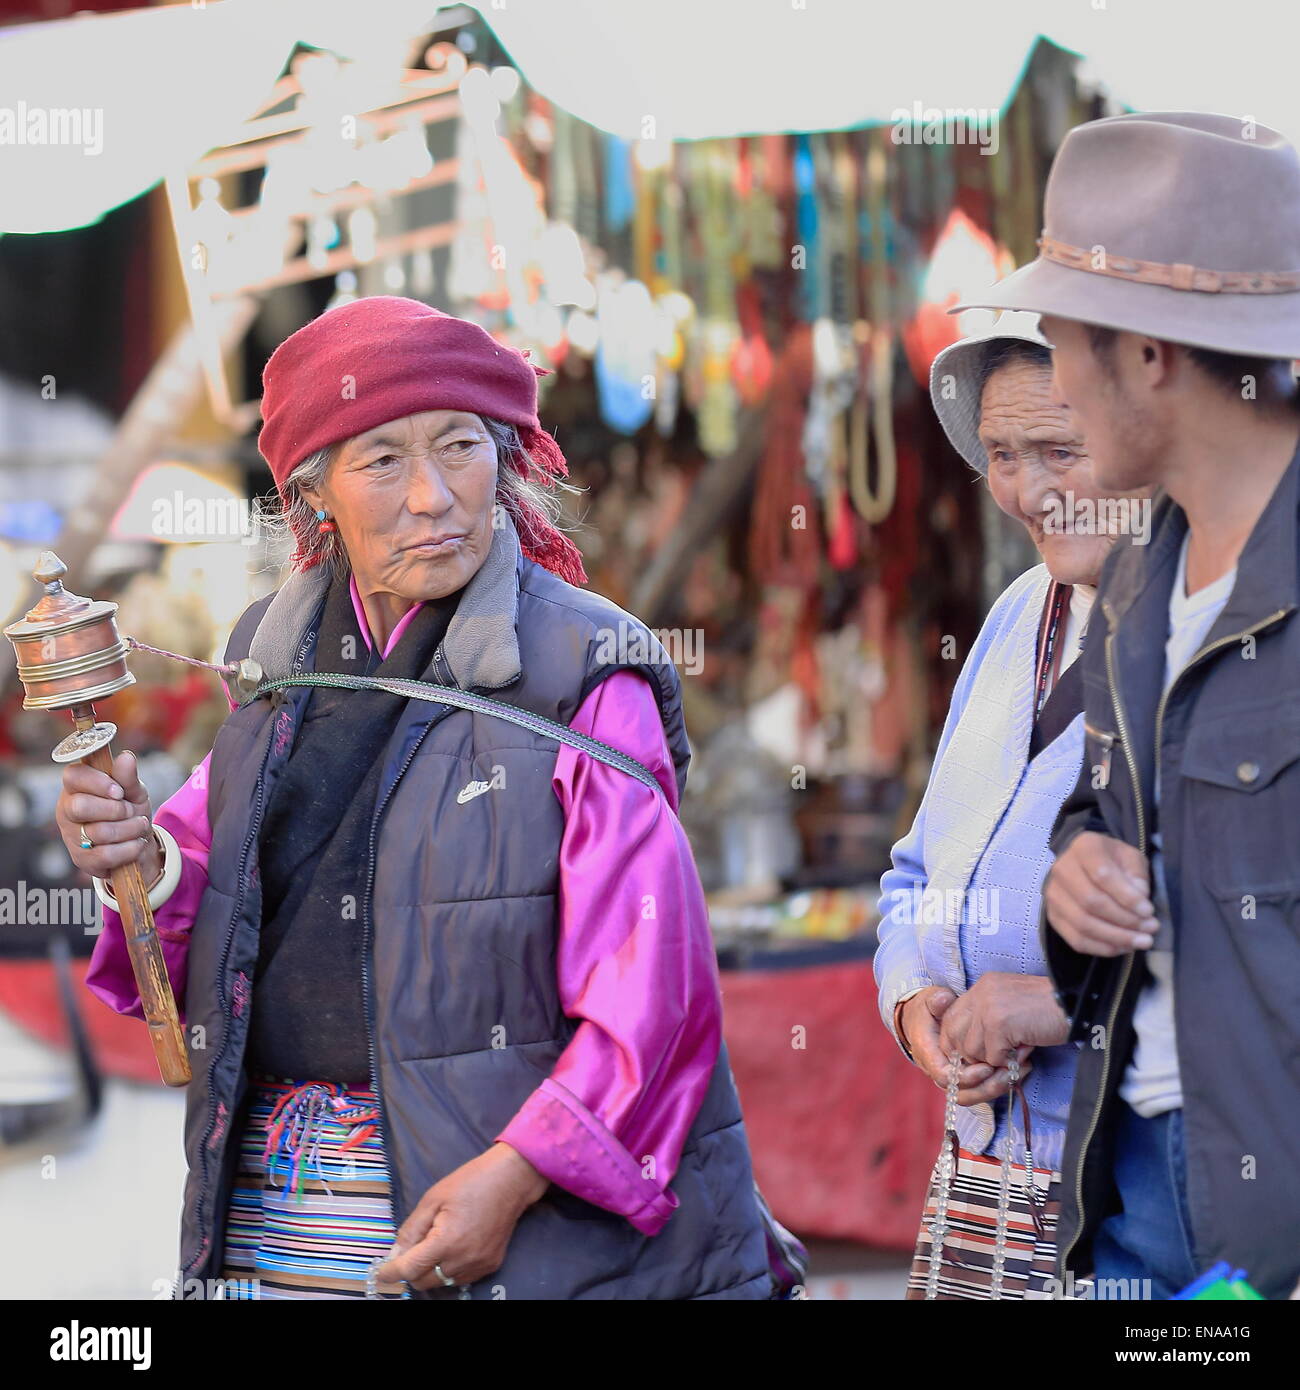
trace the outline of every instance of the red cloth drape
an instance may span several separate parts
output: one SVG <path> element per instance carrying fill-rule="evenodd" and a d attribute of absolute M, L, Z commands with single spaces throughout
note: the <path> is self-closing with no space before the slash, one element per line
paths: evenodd
<path fill-rule="evenodd" d="M 913 1250 L 929 1175 L 940 1145 L 944 1095 L 904 1057 L 879 1017 L 871 963 L 856 962 L 772 971 L 723 972 L 725 1037 L 740 1095 L 758 1183 L 777 1218 L 799 1235 L 855 1240 L 885 1249 Z"/>
<path fill-rule="evenodd" d="M 84 979 L 89 963 L 89 958 L 72 958 L 70 965 L 77 1005 L 89 1036 L 91 1048 L 105 1075 L 162 1085 L 146 1026 L 138 1019 L 116 1013 L 84 987 Z M 58 1047 L 70 1046 L 65 1016 L 60 1001 L 53 964 L 47 959 L 0 962 L 0 1010 L 39 1041 Z"/>

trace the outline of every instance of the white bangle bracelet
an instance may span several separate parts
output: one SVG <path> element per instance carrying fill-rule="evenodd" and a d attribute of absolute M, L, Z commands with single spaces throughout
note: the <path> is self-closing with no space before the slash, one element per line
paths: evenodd
<path fill-rule="evenodd" d="M 178 844 L 169 831 L 154 823 L 152 830 L 164 856 L 164 867 L 161 877 L 148 893 L 148 904 L 151 910 L 156 910 L 171 897 L 179 883 L 183 861 Z M 92 876 L 92 882 L 96 893 L 103 905 L 116 912 L 120 912 L 120 907 L 110 888 L 105 880 Z"/>

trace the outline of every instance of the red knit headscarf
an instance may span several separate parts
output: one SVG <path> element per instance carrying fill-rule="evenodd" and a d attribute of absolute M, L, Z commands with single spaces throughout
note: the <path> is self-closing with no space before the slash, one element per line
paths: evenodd
<path fill-rule="evenodd" d="M 483 327 L 405 297 L 376 296 L 336 306 L 292 334 L 273 352 L 263 372 L 262 426 L 258 442 L 282 499 L 288 474 L 310 454 L 395 419 L 433 409 L 461 410 L 515 425 L 530 460 L 510 464 L 522 477 L 547 486 L 568 475 L 567 463 L 553 437 L 542 428 L 537 414 L 537 377 L 550 372 L 529 363 L 519 351 L 497 342 Z M 579 550 L 538 508 L 526 504 L 514 518 L 523 554 L 572 584 L 588 582 Z M 317 562 L 304 559 L 308 538 L 299 535 L 294 567 L 304 569 Z"/>

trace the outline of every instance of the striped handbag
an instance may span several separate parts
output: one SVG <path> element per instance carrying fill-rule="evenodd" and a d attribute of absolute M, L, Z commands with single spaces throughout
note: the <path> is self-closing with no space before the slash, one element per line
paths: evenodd
<path fill-rule="evenodd" d="M 1001 1160 L 960 1149 L 954 1126 L 960 1057 L 951 1059 L 942 1146 L 931 1181 L 905 1295 L 910 1300 L 1050 1299 L 1056 1296 L 1055 1265 L 1060 1173 L 1033 1165 L 1029 1111 L 1014 1054 L 1010 1063 L 1009 1111 L 1019 1099 L 1025 1140 L 1023 1165 L 1011 1161 L 1013 1124 L 1009 1123 L 1007 1148 Z"/>

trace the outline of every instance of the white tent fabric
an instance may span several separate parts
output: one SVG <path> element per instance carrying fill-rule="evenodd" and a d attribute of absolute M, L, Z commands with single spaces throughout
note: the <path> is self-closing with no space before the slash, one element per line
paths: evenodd
<path fill-rule="evenodd" d="M 584 120 L 628 138 L 640 136 L 645 117 L 656 118 L 659 136 L 690 138 L 770 131 L 827 129 L 891 121 L 898 110 L 957 108 L 998 111 L 1010 100 L 1027 56 L 1040 34 L 1086 58 L 1092 77 L 1103 82 L 1117 100 L 1136 109 L 1199 109 L 1241 115 L 1300 137 L 1300 84 L 1295 81 L 1295 45 L 1300 36 L 1300 7 L 1292 0 L 1255 0 L 1234 16 L 1217 0 L 935 0 L 908 5 L 882 0 L 501 0 L 499 9 L 489 0 L 480 7 L 530 84 Z"/>
<path fill-rule="evenodd" d="M 332 49 L 359 62 L 376 90 L 388 85 L 438 8 L 436 0 L 218 0 L 197 6 L 186 4 L 0 29 L 0 233 L 56 231 L 86 225 L 235 137 L 241 123 L 267 101 L 296 40 Z"/>
<path fill-rule="evenodd" d="M 1300 136 L 1300 86 L 1293 74 L 1300 13 L 1293 0 L 1257 0 L 1234 18 L 1215 0 L 999 0 L 995 6 L 948 0 L 912 6 L 859 0 L 481 0 L 478 7 L 528 81 L 551 101 L 603 129 L 628 138 L 677 139 L 892 123 L 901 110 L 998 112 L 1008 101 L 1039 33 L 1084 56 L 1089 72 L 1119 101 L 1137 109 L 1205 109 L 1238 115 Z M 431 25 L 437 0 L 213 0 L 0 30 L 0 232 L 36 232 L 84 225 L 222 142 L 264 101 L 296 39 L 328 48 L 376 67 Z M 57 111 L 87 112 L 80 132 L 62 124 L 63 144 L 47 142 Z"/>

